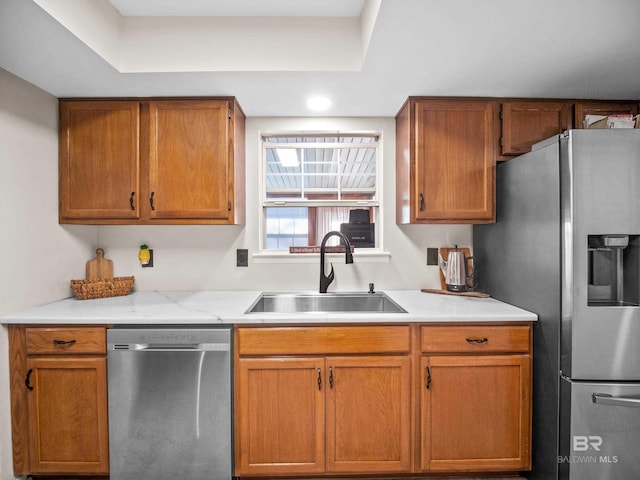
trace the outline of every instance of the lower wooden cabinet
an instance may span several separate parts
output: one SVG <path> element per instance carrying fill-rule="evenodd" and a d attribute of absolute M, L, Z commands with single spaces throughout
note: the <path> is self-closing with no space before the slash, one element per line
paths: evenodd
<path fill-rule="evenodd" d="M 107 389 L 106 338 L 105 327 L 72 327 L 68 328 L 28 327 L 10 325 L 9 330 L 14 475 L 105 475 L 109 473 Z"/>
<path fill-rule="evenodd" d="M 236 365 L 236 475 L 332 474 L 341 473 L 400 473 L 410 471 L 411 406 L 410 401 L 411 364 L 409 354 L 409 327 L 364 326 L 360 327 L 307 327 L 279 329 L 238 328 L 237 333 L 239 355 Z M 271 355 L 257 357 L 244 357 L 266 351 Z M 300 355 L 306 344 L 310 356 Z"/>
<path fill-rule="evenodd" d="M 420 330 L 420 369 L 421 381 L 419 389 L 420 416 L 419 425 L 420 432 L 419 469 L 423 471 L 454 472 L 520 471 L 531 469 L 531 328 L 527 325 L 510 325 L 500 326 L 477 324 L 460 326 L 422 326 Z"/>
<path fill-rule="evenodd" d="M 46 357 L 37 357 L 27 359 L 29 379 L 32 390 L 28 393 L 30 469 L 30 473 L 108 473 L 108 440 L 106 386 L 106 358 L 96 357 L 75 358 L 67 357 L 56 358 Z"/>
<path fill-rule="evenodd" d="M 426 471 L 504 471 L 525 470 L 530 468 L 529 438 L 530 434 L 530 359 L 528 355 L 453 356 L 425 356 L 420 360 L 425 379 L 421 397 L 421 434 L 420 469 Z"/>
<path fill-rule="evenodd" d="M 405 472 L 410 470 L 410 360 L 408 356 L 375 356 L 333 357 L 327 358 L 328 388 L 326 393 L 326 472 Z"/>
<path fill-rule="evenodd" d="M 324 414 L 324 377 L 325 363 L 323 358 L 305 358 L 293 357 L 283 358 L 241 358 L 235 375 L 239 378 L 239 403 L 236 408 L 239 421 L 236 425 L 236 435 L 240 440 L 239 451 L 236 455 L 236 474 L 294 474 L 323 472 L 324 468 L 325 419 Z"/>
<path fill-rule="evenodd" d="M 309 475 L 314 477 L 359 474 L 379 475 L 402 474 L 517 472 L 531 469 L 531 329 L 529 324 L 415 325 L 400 326 L 241 327 L 236 330 L 235 453 L 237 477 L 262 476 Z"/>

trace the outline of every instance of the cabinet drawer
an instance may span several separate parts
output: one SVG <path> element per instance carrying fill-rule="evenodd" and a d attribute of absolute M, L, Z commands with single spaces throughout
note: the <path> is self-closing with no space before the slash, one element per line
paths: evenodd
<path fill-rule="evenodd" d="M 409 352 L 410 346 L 410 335 L 408 326 L 346 326 L 342 327 L 271 327 L 241 328 L 237 331 L 240 355 L 304 354 L 309 355 L 317 354 L 360 353 L 396 353 Z"/>
<path fill-rule="evenodd" d="M 422 352 L 439 353 L 453 352 L 464 353 L 472 353 L 485 352 L 489 353 L 504 352 L 529 352 L 530 346 L 530 326 L 488 326 L 478 325 L 476 326 L 421 326 L 421 348 Z"/>
<path fill-rule="evenodd" d="M 26 328 L 26 341 L 28 354 L 67 354 L 106 353 L 106 331 L 104 327 L 84 327 L 54 328 L 37 327 L 33 328 Z"/>

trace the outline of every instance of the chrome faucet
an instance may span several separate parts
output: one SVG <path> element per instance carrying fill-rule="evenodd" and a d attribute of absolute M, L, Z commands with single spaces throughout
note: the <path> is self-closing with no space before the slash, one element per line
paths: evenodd
<path fill-rule="evenodd" d="M 334 279 L 334 271 L 331 263 L 331 270 L 328 276 L 325 273 L 325 245 L 328 239 L 333 236 L 339 236 L 345 247 L 345 263 L 349 264 L 353 263 L 352 247 L 347 237 L 339 231 L 330 231 L 323 238 L 320 249 L 320 293 L 326 293 L 328 287 Z"/>

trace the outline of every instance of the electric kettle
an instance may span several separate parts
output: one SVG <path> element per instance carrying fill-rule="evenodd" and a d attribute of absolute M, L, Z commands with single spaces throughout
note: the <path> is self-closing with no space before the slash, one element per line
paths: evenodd
<path fill-rule="evenodd" d="M 472 256 L 466 258 L 463 251 L 456 245 L 454 249 L 449 251 L 446 262 L 441 255 L 439 258 L 440 264 L 445 280 L 446 290 L 453 292 L 464 292 L 473 289 L 473 276 L 468 267 L 470 261 L 471 263 L 471 272 L 474 268 L 474 260 Z"/>

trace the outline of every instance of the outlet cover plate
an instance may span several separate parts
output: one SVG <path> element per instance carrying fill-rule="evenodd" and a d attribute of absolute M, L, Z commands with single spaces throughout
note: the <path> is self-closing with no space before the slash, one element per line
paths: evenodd
<path fill-rule="evenodd" d="M 427 248 L 427 265 L 432 265 L 437 266 L 439 262 L 438 261 L 438 248 Z"/>
<path fill-rule="evenodd" d="M 237 249 L 237 267 L 248 267 L 248 249 Z"/>

